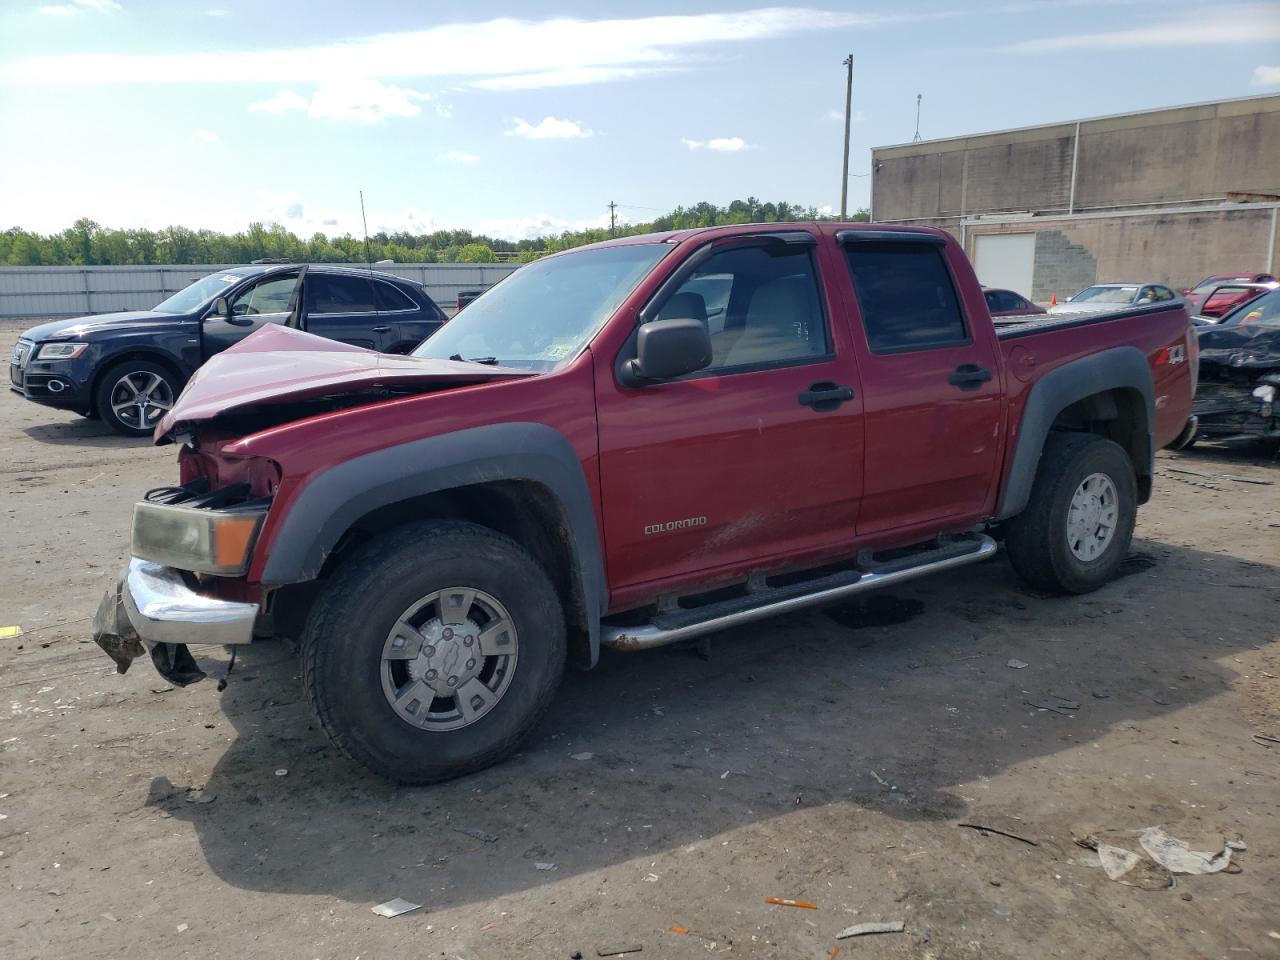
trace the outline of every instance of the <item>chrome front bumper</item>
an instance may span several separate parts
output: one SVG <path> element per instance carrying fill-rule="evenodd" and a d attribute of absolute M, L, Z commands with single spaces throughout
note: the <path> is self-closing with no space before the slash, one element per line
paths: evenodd
<path fill-rule="evenodd" d="M 102 599 L 94 622 L 93 639 L 116 663 L 120 673 L 124 673 L 134 659 L 148 654 L 161 674 L 181 686 L 204 677 L 187 650 L 187 644 L 236 646 L 252 642 L 259 604 L 223 600 L 202 594 L 190 587 L 179 570 L 132 557 L 126 574 Z"/>
<path fill-rule="evenodd" d="M 188 586 L 179 571 L 153 562 L 132 558 L 120 594 L 130 622 L 144 643 L 238 645 L 251 643 L 259 604 L 221 600 L 200 594 Z"/>

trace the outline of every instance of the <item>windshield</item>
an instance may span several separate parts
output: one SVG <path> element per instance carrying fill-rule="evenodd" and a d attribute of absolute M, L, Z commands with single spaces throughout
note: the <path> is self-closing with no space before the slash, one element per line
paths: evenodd
<path fill-rule="evenodd" d="M 1087 301 L 1102 303 L 1128 303 L 1132 301 L 1138 289 L 1136 286 L 1094 286 L 1087 288 L 1076 295 L 1071 299 L 1072 303 Z"/>
<path fill-rule="evenodd" d="M 1243 325 L 1263 327 L 1280 327 L 1280 288 L 1269 292 L 1237 308 L 1222 320 L 1220 326 Z"/>
<path fill-rule="evenodd" d="M 649 243 L 583 250 L 529 263 L 486 292 L 412 352 L 414 356 L 441 359 L 479 360 L 528 370 L 547 371 L 576 356 L 595 333 L 647 273 L 672 248 L 668 245 Z"/>
<path fill-rule="evenodd" d="M 153 312 L 168 314 L 179 314 L 191 312 L 220 294 L 232 284 L 244 278 L 227 272 L 208 276 L 191 284 L 182 290 L 152 308 Z"/>

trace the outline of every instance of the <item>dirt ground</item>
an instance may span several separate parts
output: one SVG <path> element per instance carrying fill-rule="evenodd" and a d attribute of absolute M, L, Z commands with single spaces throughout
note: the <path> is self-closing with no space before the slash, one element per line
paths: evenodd
<path fill-rule="evenodd" d="M 172 481 L 174 451 L 120 439 L 93 422 L 0 396 L 0 480 L 6 549 L 0 559 L 0 622 L 24 633 L 0 640 L 0 682 L 8 708 L 0 732 L 0 957 L 568 958 L 614 945 L 644 947 L 640 957 L 692 957 L 841 958 L 1223 958 L 1280 956 L 1280 742 L 1280 668 L 1280 468 L 1254 448 L 1206 447 L 1160 460 L 1154 500 L 1141 511 L 1133 555 L 1121 579 L 1087 598 L 1039 598 L 1018 585 L 1002 559 L 911 585 L 865 603 L 787 617 L 715 638 L 709 661 L 684 651 L 605 655 L 597 671 L 569 675 L 558 704 L 520 755 L 490 771 L 442 786 L 407 790 L 378 781 L 336 754 L 316 728 L 300 691 L 297 660 L 277 643 L 247 648 L 223 693 L 210 681 L 177 691 L 141 661 L 124 677 L 87 638 L 96 603 L 125 560 L 131 507 L 145 489 Z M 1173 889 L 1143 889 L 1111 881 L 1073 837 L 1093 832 L 1138 852 L 1137 831 L 1156 824 L 1202 851 L 1242 838 L 1229 872 L 1179 877 Z M 836 942 L 834 934 L 855 922 L 904 920 L 905 931 Z M 385 920 L 369 908 L 397 896 L 424 905 L 420 912 Z M 1062 714 L 1029 706 L 1053 694 L 1080 704 Z M 765 904 L 766 896 L 814 902 L 815 910 Z M 0 347 L 9 350 L 17 328 L 0 327 Z M 987 824 L 1032 842 L 966 827 Z"/>

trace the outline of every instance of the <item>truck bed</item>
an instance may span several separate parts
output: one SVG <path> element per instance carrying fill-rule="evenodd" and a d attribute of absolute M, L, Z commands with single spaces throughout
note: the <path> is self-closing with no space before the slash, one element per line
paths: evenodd
<path fill-rule="evenodd" d="M 1136 307 L 1125 307 L 1119 310 L 1099 312 L 1063 312 L 1055 314 L 1039 314 L 1020 317 L 995 317 L 993 321 L 998 339 L 1004 340 L 1032 334 L 1074 327 L 1084 326 L 1132 317 L 1161 313 L 1182 304 L 1181 300 L 1175 300 Z"/>

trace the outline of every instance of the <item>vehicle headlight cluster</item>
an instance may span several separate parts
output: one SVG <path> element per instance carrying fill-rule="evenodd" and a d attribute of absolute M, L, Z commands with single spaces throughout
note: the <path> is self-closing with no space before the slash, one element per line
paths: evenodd
<path fill-rule="evenodd" d="M 240 576 L 248 570 L 252 550 L 267 510 L 266 506 L 219 510 L 142 502 L 135 506 L 132 531 L 132 556 L 182 570 L 225 576 Z"/>
<path fill-rule="evenodd" d="M 40 347 L 36 357 L 37 360 L 58 360 L 73 359 L 81 355 L 88 347 L 88 343 L 64 342 L 44 344 Z"/>
<path fill-rule="evenodd" d="M 1264 384 L 1255 388 L 1252 392 L 1252 396 L 1261 402 L 1260 415 L 1265 418 L 1272 417 L 1274 408 L 1273 406 L 1277 392 L 1277 387 L 1273 385 Z"/>

